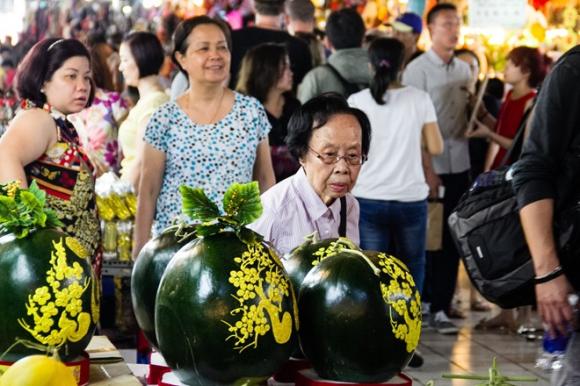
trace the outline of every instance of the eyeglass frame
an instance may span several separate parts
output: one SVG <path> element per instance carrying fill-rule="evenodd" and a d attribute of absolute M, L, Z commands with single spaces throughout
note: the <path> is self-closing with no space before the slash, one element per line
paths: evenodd
<path fill-rule="evenodd" d="M 331 157 L 327 158 L 328 156 L 323 155 L 319 153 L 313 149 L 309 146 L 308 145 L 308 149 L 313 152 L 316 156 L 316 158 L 320 160 L 326 165 L 332 165 L 336 164 L 342 159 L 344 159 L 347 165 L 352 166 L 360 166 L 365 163 L 368 159 L 366 155 L 362 154 L 359 155 L 360 159 L 360 163 L 353 164 L 348 160 L 349 155 L 338 155 Z M 329 159 L 331 158 L 335 159 L 329 163 L 325 159 Z"/>

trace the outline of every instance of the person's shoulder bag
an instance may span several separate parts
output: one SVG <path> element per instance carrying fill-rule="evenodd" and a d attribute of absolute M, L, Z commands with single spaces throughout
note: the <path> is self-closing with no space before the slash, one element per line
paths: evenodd
<path fill-rule="evenodd" d="M 511 167 L 503 166 L 496 169 L 479 175 L 468 191 L 462 196 L 458 204 L 448 219 L 449 228 L 467 272 L 474 286 L 487 300 L 504 308 L 535 304 L 535 273 L 531 257 L 520 222 L 517 200 L 512 188 Z M 565 205 L 555 205 L 561 208 L 554 213 L 554 232 L 562 265 L 565 271 L 572 271 L 577 263 L 580 240 L 580 207 L 577 194 Z M 527 116 L 524 116 L 511 148 L 502 161 L 503 165 L 514 156 L 514 149 L 520 149 L 523 142 Z M 571 162 L 573 168 L 578 168 L 578 162 Z M 579 134 L 575 142 L 580 141 Z M 577 169 L 574 174 L 580 174 Z"/>

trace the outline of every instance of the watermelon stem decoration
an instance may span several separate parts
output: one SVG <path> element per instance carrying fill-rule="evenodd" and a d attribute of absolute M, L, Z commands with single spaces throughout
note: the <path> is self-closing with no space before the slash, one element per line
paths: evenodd
<path fill-rule="evenodd" d="M 260 236 L 246 228 L 245 225 L 249 224 L 256 220 L 261 216 L 263 209 L 260 199 L 259 187 L 257 181 L 245 184 L 233 183 L 226 192 L 223 199 L 223 206 L 225 211 L 225 215 L 221 214 L 217 205 L 210 200 L 205 194 L 201 188 L 193 188 L 186 186 L 181 186 L 180 191 L 183 202 L 183 213 L 192 219 L 201 221 L 196 230 L 197 236 L 209 236 L 219 233 L 228 228 L 232 229 L 242 242 L 250 244 L 263 240 Z"/>
<path fill-rule="evenodd" d="M 381 271 L 365 254 L 358 250 L 352 249 L 344 249 L 341 251 L 352 253 L 361 257 L 369 266 L 373 272 L 375 276 L 380 277 Z"/>
<path fill-rule="evenodd" d="M 12 233 L 18 238 L 23 238 L 27 236 L 31 230 L 41 228 L 55 228 L 63 225 L 53 210 L 45 207 L 46 197 L 46 193 L 37 187 L 36 181 L 33 181 L 28 189 L 21 189 L 19 181 L 14 181 L 6 184 L 0 184 L 0 233 Z"/>

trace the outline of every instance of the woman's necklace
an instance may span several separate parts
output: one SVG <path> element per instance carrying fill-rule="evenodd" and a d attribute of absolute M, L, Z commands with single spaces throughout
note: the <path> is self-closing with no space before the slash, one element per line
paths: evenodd
<path fill-rule="evenodd" d="M 225 88 L 222 88 L 222 92 L 217 106 L 210 121 L 209 120 L 208 124 L 213 124 L 217 123 L 215 121 L 222 104 L 225 93 Z"/>

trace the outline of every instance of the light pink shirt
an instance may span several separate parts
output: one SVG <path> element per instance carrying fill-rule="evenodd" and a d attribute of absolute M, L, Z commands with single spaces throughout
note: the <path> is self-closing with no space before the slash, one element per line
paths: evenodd
<path fill-rule="evenodd" d="M 335 200 L 329 207 L 324 203 L 308 181 L 303 168 L 300 168 L 296 174 L 282 181 L 263 193 L 261 197 L 264 209 L 262 216 L 248 227 L 264 236 L 267 241 L 272 242 L 281 256 L 289 252 L 295 247 L 303 243 L 305 236 L 317 231 L 321 239 L 333 238 L 338 237 L 338 230 L 340 222 L 340 199 Z M 347 237 L 352 240 L 355 244 L 359 245 L 359 206 L 357 200 L 350 193 L 346 195 L 347 209 Z"/>

